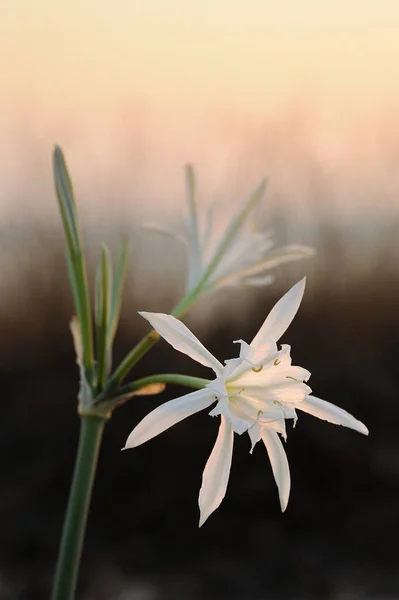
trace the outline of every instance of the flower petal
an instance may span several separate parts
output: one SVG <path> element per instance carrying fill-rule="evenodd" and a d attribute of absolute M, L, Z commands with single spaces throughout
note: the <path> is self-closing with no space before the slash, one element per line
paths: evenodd
<path fill-rule="evenodd" d="M 257 422 L 249 429 L 248 430 L 248 434 L 250 438 L 251 444 L 250 454 L 252 454 L 255 446 L 261 439 L 261 427 L 259 423 Z"/>
<path fill-rule="evenodd" d="M 277 433 L 267 428 L 263 428 L 261 434 L 262 438 L 268 453 L 273 472 L 274 477 L 278 488 L 281 508 L 283 513 L 286 509 L 289 498 L 291 481 L 289 467 L 287 457 L 281 441 Z"/>
<path fill-rule="evenodd" d="M 250 345 L 252 346 L 261 345 L 270 338 L 277 342 L 284 333 L 291 323 L 297 312 L 301 302 L 305 288 L 306 278 L 304 278 L 293 286 L 274 306 L 256 335 Z"/>
<path fill-rule="evenodd" d="M 239 285 L 243 286 L 256 287 L 264 287 L 273 284 L 276 279 L 274 275 L 267 275 L 263 276 L 240 279 Z"/>
<path fill-rule="evenodd" d="M 258 261 L 247 261 L 247 265 L 243 268 L 236 270 L 217 280 L 215 287 L 238 285 L 243 285 L 262 286 L 269 285 L 274 282 L 275 278 L 273 275 L 266 275 L 264 272 L 277 266 L 284 263 L 313 257 L 317 252 L 312 248 L 307 246 L 293 244 L 292 245 L 267 251 L 266 257 Z"/>
<path fill-rule="evenodd" d="M 213 511 L 217 509 L 224 497 L 226 492 L 230 471 L 232 458 L 234 435 L 232 428 L 229 422 L 222 416 L 219 431 L 216 442 L 203 472 L 202 483 L 199 495 L 200 518 L 199 525 L 201 527 Z"/>
<path fill-rule="evenodd" d="M 135 428 L 130 434 L 126 442 L 125 449 L 138 446 L 146 442 L 187 417 L 210 406 L 215 401 L 214 394 L 205 388 L 185 395 L 165 403 L 161 405 L 147 415 Z"/>
<path fill-rule="evenodd" d="M 237 410 L 227 397 L 222 397 L 213 409 L 209 413 L 210 416 L 215 417 L 220 415 L 228 420 L 233 429 L 233 431 L 240 435 L 247 431 L 251 425 L 254 419 L 248 420 L 242 413 L 242 411 Z"/>
<path fill-rule="evenodd" d="M 178 241 L 187 246 L 188 242 L 186 238 L 178 231 L 171 228 L 166 227 L 152 222 L 147 222 L 142 225 L 143 229 L 171 237 L 175 237 Z"/>
<path fill-rule="evenodd" d="M 244 340 L 236 340 L 232 343 L 240 343 L 240 358 L 249 363 L 253 366 L 257 367 L 265 362 L 270 355 L 277 353 L 277 347 L 275 342 L 270 338 L 269 339 L 265 339 L 263 344 L 259 345 L 253 346 L 248 345 Z"/>
<path fill-rule="evenodd" d="M 224 367 L 201 343 L 187 327 L 179 320 L 172 316 L 163 313 L 139 312 L 140 315 L 145 318 L 164 339 L 177 350 L 189 356 L 194 360 L 205 366 L 212 368 L 217 375 L 221 375 Z"/>
<path fill-rule="evenodd" d="M 343 409 L 331 403 L 313 396 L 307 396 L 304 401 L 297 404 L 296 408 L 312 415 L 318 418 L 337 425 L 341 425 L 355 430 L 365 435 L 368 435 L 368 430 L 365 425 Z"/>
<path fill-rule="evenodd" d="M 294 244 L 268 251 L 266 257 L 257 263 L 248 268 L 245 272 L 237 274 L 246 277 L 258 275 L 269 269 L 275 268 L 275 267 L 287 262 L 309 258 L 315 256 L 316 252 L 314 249 L 308 246 Z"/>

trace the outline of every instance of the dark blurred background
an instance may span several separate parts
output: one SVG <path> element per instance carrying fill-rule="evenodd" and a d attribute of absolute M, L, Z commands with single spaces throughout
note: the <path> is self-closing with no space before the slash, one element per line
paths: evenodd
<path fill-rule="evenodd" d="M 266 174 L 269 179 L 261 226 L 274 229 L 276 245 L 303 243 L 317 248 L 316 258 L 276 269 L 276 284 L 265 289 L 222 291 L 197 304 L 185 321 L 221 361 L 236 354 L 235 338 L 250 340 L 277 298 L 304 275 L 308 276 L 306 295 L 297 317 L 282 341 L 291 344 L 294 362 L 310 370 L 313 393 L 348 410 L 369 427 L 370 437 L 302 415 L 286 446 L 292 477 L 291 501 L 284 516 L 280 512 L 277 492 L 265 450 L 259 445 L 250 457 L 248 438 L 236 436 L 232 471 L 226 499 L 199 531 L 197 501 L 202 472 L 216 437 L 218 423 L 204 412 L 185 421 L 142 447 L 126 452 L 119 451 L 131 430 L 151 408 L 185 391 L 171 385 L 161 396 L 135 398 L 115 413 L 105 432 L 79 583 L 78 600 L 264 600 L 393 600 L 399 598 L 398 540 L 399 528 L 398 344 L 399 336 L 399 88 L 395 75 L 399 68 L 399 8 L 392 0 L 321 3 L 314 0 L 246 3 L 236 0 L 195 3 L 184 0 L 99 2 L 6 0 L 0 3 L 0 384 L 2 408 L 0 431 L 0 600 L 40 600 L 49 596 L 78 436 L 76 405 L 78 377 L 68 326 L 73 310 L 64 261 L 63 236 L 53 189 L 50 154 L 54 142 L 63 146 L 75 185 L 92 279 L 102 240 L 115 252 L 122 233 L 130 239 L 129 269 L 115 356 L 117 361 L 147 332 L 147 324 L 137 316 L 137 310 L 171 311 L 184 289 L 185 258 L 178 241 L 147 232 L 142 226 L 147 220 L 180 227 L 184 212 L 183 164 L 191 160 L 197 168 L 200 204 L 220 199 L 231 205 L 249 193 Z M 169 370 L 207 377 L 207 371 L 160 342 L 137 368 L 134 377 Z"/>
<path fill-rule="evenodd" d="M 223 291 L 200 304 L 186 321 L 220 360 L 235 354 L 234 338 L 251 339 L 278 296 L 308 271 L 308 286 L 300 312 L 282 341 L 291 343 L 294 362 L 312 371 L 311 385 L 315 394 L 341 406 L 369 425 L 370 438 L 301 414 L 297 428 L 289 432 L 287 449 L 292 475 L 292 494 L 286 514 L 280 514 L 277 492 L 266 452 L 260 445 L 250 457 L 247 436 L 236 437 L 233 465 L 227 496 L 219 509 L 199 531 L 197 499 L 203 469 L 217 433 L 217 422 L 204 412 L 185 421 L 143 446 L 127 452 L 119 451 L 134 425 L 154 406 L 185 391 L 171 385 L 162 396 L 134 399 L 116 412 L 106 428 L 87 535 L 78 597 L 84 599 L 211 598 L 388 599 L 399 597 L 397 550 L 399 483 L 399 459 L 397 383 L 397 359 L 399 283 L 395 263 L 386 260 L 380 247 L 380 268 L 353 278 L 343 248 L 328 237 L 314 260 L 279 269 L 276 285 L 253 292 Z M 48 597 L 78 435 L 76 410 L 77 374 L 68 327 L 72 309 L 63 257 L 62 233 L 59 226 L 53 233 L 32 233 L 36 253 L 30 252 L 31 268 L 21 271 L 20 288 L 13 302 L 2 304 L 0 376 L 2 395 L 0 520 L 2 532 L 0 598 L 38 599 Z M 154 292 L 146 301 L 134 292 L 141 278 L 133 259 L 115 355 L 120 359 L 147 329 L 135 312 L 142 308 L 168 311 L 178 298 L 175 289 L 164 295 L 154 279 Z M 160 342 L 135 370 L 135 377 L 155 372 L 176 371 L 207 377 L 208 371 Z M 154 259 L 162 261 L 166 250 L 155 243 Z M 34 265 L 46 262 L 46 285 Z M 204 304 L 214 304 L 215 314 L 204 310 Z M 334 268 L 341 270 L 337 284 Z M 168 240 L 171 253 L 177 245 Z"/>

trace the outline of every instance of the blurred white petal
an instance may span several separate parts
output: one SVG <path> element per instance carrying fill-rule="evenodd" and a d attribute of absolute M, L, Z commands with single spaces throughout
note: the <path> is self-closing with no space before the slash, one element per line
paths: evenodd
<path fill-rule="evenodd" d="M 269 275 L 262 274 L 266 271 L 284 263 L 313 257 L 316 253 L 313 248 L 303 245 L 292 245 L 268 251 L 266 256 L 257 262 L 252 262 L 247 261 L 246 267 L 242 269 L 236 269 L 224 276 L 216 280 L 213 286 L 215 289 L 224 286 L 250 285 L 255 286 L 266 286 L 271 284 L 275 281 L 275 276 L 268 274 Z M 245 253 L 243 255 L 245 261 Z"/>
<path fill-rule="evenodd" d="M 240 281 L 242 286 L 259 287 L 265 287 L 274 283 L 276 279 L 274 275 L 264 275 L 266 276 L 252 277 L 246 278 Z"/>
<path fill-rule="evenodd" d="M 258 275 L 265 271 L 276 267 L 287 262 L 305 259 L 314 257 L 316 253 L 315 249 L 305 245 L 295 245 L 295 244 L 268 251 L 267 256 L 260 262 L 249 267 L 242 274 L 238 273 L 237 275 L 244 277 L 248 277 L 254 275 Z"/>
<path fill-rule="evenodd" d="M 142 225 L 142 228 L 149 231 L 176 238 L 182 243 L 187 246 L 187 240 L 180 232 L 176 231 L 172 228 L 169 228 L 159 224 L 151 222 L 147 222 Z"/>
<path fill-rule="evenodd" d="M 262 230 L 261 203 L 267 182 L 263 180 L 250 197 L 241 202 L 212 202 L 206 210 L 197 202 L 195 173 L 192 165 L 186 165 L 186 186 L 187 216 L 184 229 L 179 232 L 160 225 L 150 223 L 146 225 L 147 229 L 173 236 L 184 242 L 187 247 L 188 259 L 187 292 L 193 291 L 207 272 L 207 276 L 199 293 L 202 294 L 228 286 L 268 286 L 274 281 L 274 277 L 264 272 L 286 262 L 309 258 L 315 255 L 314 249 L 305 245 L 295 244 L 273 250 L 272 230 Z"/>

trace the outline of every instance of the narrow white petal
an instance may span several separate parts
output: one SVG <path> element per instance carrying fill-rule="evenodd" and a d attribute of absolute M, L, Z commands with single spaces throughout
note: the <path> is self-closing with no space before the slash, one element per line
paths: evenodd
<path fill-rule="evenodd" d="M 213 511 L 217 509 L 224 497 L 226 492 L 230 471 L 232 458 L 234 434 L 231 425 L 222 415 L 221 422 L 216 442 L 204 470 L 202 480 L 202 484 L 199 495 L 200 520 L 199 525 L 201 527 Z"/>
<path fill-rule="evenodd" d="M 247 344 L 244 340 L 236 340 L 232 343 L 240 343 L 240 358 L 248 362 L 253 366 L 258 366 L 266 361 L 268 357 L 272 355 L 277 353 L 277 347 L 275 342 L 271 338 L 263 341 L 265 342 L 261 345 L 251 346 Z"/>
<path fill-rule="evenodd" d="M 238 269 L 215 282 L 215 287 L 239 285 L 264 286 L 272 284 L 276 278 L 272 275 L 265 275 L 264 272 L 281 264 L 289 262 L 313 257 L 316 253 L 314 249 L 310 247 L 301 245 L 292 245 L 268 251 L 266 257 L 258 261 L 248 261 L 244 268 Z"/>
<path fill-rule="evenodd" d="M 263 276 L 246 278 L 242 280 L 240 280 L 240 285 L 242 286 L 253 287 L 265 287 L 274 283 L 276 279 L 274 275 L 267 275 Z"/>
<path fill-rule="evenodd" d="M 156 223 L 151 222 L 147 222 L 142 225 L 143 229 L 164 235 L 174 237 L 178 240 L 185 245 L 187 245 L 187 239 L 176 230 L 176 231 L 172 228 L 165 227 Z"/>
<path fill-rule="evenodd" d="M 235 432 L 240 435 L 244 433 L 251 426 L 253 419 L 249 420 L 238 410 L 229 401 L 226 397 L 222 397 L 216 405 L 210 412 L 209 415 L 213 417 L 221 415 L 222 418 L 226 418 L 232 427 Z"/>
<path fill-rule="evenodd" d="M 247 270 L 248 266 L 258 262 L 262 257 L 262 248 L 264 241 L 262 234 L 250 232 L 244 223 L 242 228 L 238 233 L 229 249 L 225 254 L 221 262 L 212 275 L 212 281 L 219 286 L 221 285 L 228 284 L 231 276 L 234 278 L 236 273 L 241 273 Z"/>
<path fill-rule="evenodd" d="M 291 404 L 302 403 L 306 397 L 312 392 L 311 388 L 306 384 L 289 378 L 273 379 L 268 380 L 260 377 L 256 378 L 247 377 L 243 377 L 234 382 L 234 392 L 241 384 L 245 390 L 245 395 L 256 398 L 261 402 L 280 403 L 287 403 Z M 230 393 L 232 393 L 231 386 L 229 386 Z"/>
<path fill-rule="evenodd" d="M 251 267 L 243 275 L 247 277 L 258 275 L 267 270 L 275 267 L 287 262 L 309 258 L 315 256 L 316 252 L 313 248 L 306 246 L 293 244 L 295 245 L 292 245 L 279 248 L 269 251 L 264 259 Z"/>
<path fill-rule="evenodd" d="M 139 312 L 140 315 L 145 318 L 164 339 L 177 350 L 189 356 L 194 360 L 205 366 L 212 368 L 218 376 L 223 372 L 223 365 L 211 354 L 185 325 L 179 320 L 172 316 L 163 313 Z"/>
<path fill-rule="evenodd" d="M 286 509 L 289 498 L 291 481 L 289 467 L 287 457 L 283 446 L 278 434 L 274 431 L 267 428 L 262 428 L 262 438 L 268 453 L 273 472 L 274 477 L 278 488 L 281 508 L 283 513 Z"/>
<path fill-rule="evenodd" d="M 249 430 L 248 428 L 248 434 L 250 438 L 251 443 L 251 447 L 250 452 L 252 455 L 255 445 L 260 441 L 261 437 L 261 427 L 259 423 L 255 423 Z"/>
<path fill-rule="evenodd" d="M 185 395 L 165 403 L 161 405 L 147 415 L 135 428 L 130 434 L 126 442 L 125 448 L 129 448 L 138 446 L 146 442 L 187 417 L 210 406 L 215 400 L 214 395 L 206 388 Z"/>
<path fill-rule="evenodd" d="M 355 430 L 365 435 L 368 435 L 368 430 L 365 425 L 343 409 L 331 403 L 313 396 L 307 396 L 304 401 L 297 404 L 296 408 L 312 415 L 318 418 L 337 425 L 341 425 Z"/>
<path fill-rule="evenodd" d="M 269 314 L 258 332 L 250 344 L 252 346 L 260 345 L 270 338 L 277 342 L 284 333 L 291 323 L 297 312 L 301 302 L 305 288 L 306 278 L 304 278 L 293 286 L 275 305 Z"/>
<path fill-rule="evenodd" d="M 273 421 L 269 420 L 267 416 L 265 417 L 259 417 L 259 423 L 262 428 L 266 428 L 274 431 L 280 434 L 285 441 L 287 441 L 287 435 L 285 423 L 284 419 L 273 420 Z"/>

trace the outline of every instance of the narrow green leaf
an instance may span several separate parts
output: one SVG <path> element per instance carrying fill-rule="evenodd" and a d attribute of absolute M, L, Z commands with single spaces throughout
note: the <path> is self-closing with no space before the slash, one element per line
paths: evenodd
<path fill-rule="evenodd" d="M 78 229 L 76 219 L 76 204 L 74 198 L 73 188 L 62 151 L 57 145 L 53 153 L 53 163 L 55 186 L 65 232 L 69 249 L 71 253 L 78 251 L 79 247 L 79 240 Z"/>
<path fill-rule="evenodd" d="M 79 319 L 83 346 L 83 362 L 90 381 L 92 376 L 93 368 L 93 338 L 90 303 L 85 262 L 82 243 L 79 229 L 77 212 L 72 185 L 62 150 L 56 145 L 53 154 L 54 179 L 67 245 L 67 259 L 71 285 L 77 314 Z"/>
<path fill-rule="evenodd" d="M 186 168 L 187 202 L 188 206 L 189 242 L 188 249 L 189 253 L 190 271 L 193 273 L 200 273 L 202 261 L 201 244 L 199 233 L 199 227 L 197 206 L 196 197 L 196 185 L 194 169 L 192 165 L 188 164 Z"/>
<path fill-rule="evenodd" d="M 112 291 L 111 305 L 108 326 L 108 343 L 111 351 L 112 346 L 119 322 L 121 308 L 123 288 L 125 280 L 127 259 L 128 255 L 128 243 L 126 239 L 123 238 L 118 259 Z"/>
<path fill-rule="evenodd" d="M 97 383 L 99 390 L 103 389 L 107 377 L 110 369 L 109 359 L 110 355 L 109 351 L 108 326 L 111 302 L 112 286 L 112 265 L 109 252 L 105 245 L 102 245 L 101 256 L 96 279 L 95 319 L 96 329 L 97 365 Z"/>
<path fill-rule="evenodd" d="M 73 259 L 70 253 L 67 250 L 66 255 L 66 260 L 67 266 L 72 292 L 75 308 L 76 314 L 80 323 L 82 320 L 81 309 L 81 304 L 79 292 L 79 284 L 76 278 L 76 273 L 72 263 Z"/>

